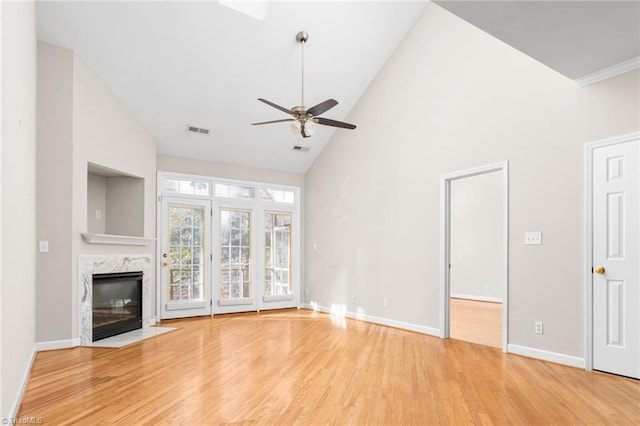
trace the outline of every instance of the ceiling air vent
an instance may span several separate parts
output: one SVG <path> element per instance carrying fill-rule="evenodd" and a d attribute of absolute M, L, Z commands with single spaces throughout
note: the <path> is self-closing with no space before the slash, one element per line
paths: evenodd
<path fill-rule="evenodd" d="M 210 129 L 201 128 L 189 125 L 188 125 L 186 129 L 187 132 L 202 134 L 207 135 L 210 133 Z"/>
<path fill-rule="evenodd" d="M 294 145 L 292 149 L 294 151 L 303 152 L 307 152 L 311 149 L 309 147 L 305 147 L 297 145 Z"/>

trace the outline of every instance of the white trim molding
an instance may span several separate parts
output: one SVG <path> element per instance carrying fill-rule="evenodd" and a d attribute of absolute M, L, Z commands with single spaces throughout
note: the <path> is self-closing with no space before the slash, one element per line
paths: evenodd
<path fill-rule="evenodd" d="M 593 275 L 591 272 L 593 253 L 593 214 L 592 209 L 593 203 L 592 196 L 593 188 L 592 184 L 593 162 L 593 155 L 595 149 L 603 147 L 632 141 L 640 139 L 640 132 L 636 132 L 590 142 L 585 144 L 584 159 L 584 239 L 584 258 L 583 262 L 584 280 L 584 366 L 585 370 L 589 371 L 593 370 Z"/>
<path fill-rule="evenodd" d="M 81 340 L 78 336 L 78 338 L 62 340 L 41 342 L 37 342 L 35 348 L 36 352 L 52 350 L 67 349 L 76 347 L 81 345 Z"/>
<path fill-rule="evenodd" d="M 23 375 L 16 397 L 11 406 L 9 413 L 8 418 L 13 419 L 17 418 L 18 410 L 22 401 L 30 376 L 35 359 L 37 351 L 36 345 L 34 345 L 26 370 Z"/>
<path fill-rule="evenodd" d="M 640 56 L 629 60 L 603 69 L 595 72 L 574 80 L 579 86 L 584 87 L 625 73 L 640 68 Z"/>
<path fill-rule="evenodd" d="M 338 313 L 343 317 L 352 319 L 400 329 L 438 337 L 440 334 L 440 330 L 430 327 L 406 322 L 385 318 L 369 315 L 362 313 L 356 313 L 348 311 Z M 328 314 L 336 315 L 336 312 L 330 308 L 318 305 L 312 302 L 301 304 L 301 308 L 320 312 Z"/>
<path fill-rule="evenodd" d="M 508 352 L 508 299 L 509 277 L 509 162 L 505 161 L 469 169 L 445 174 L 440 176 L 440 289 L 440 338 L 448 338 L 450 334 L 450 265 L 451 261 L 450 257 L 451 209 L 451 182 L 461 179 L 498 171 L 502 172 L 502 204 L 503 224 L 502 228 L 503 260 L 502 281 L 502 352 Z"/>
<path fill-rule="evenodd" d="M 583 368 L 585 362 L 584 358 L 539 349 L 513 344 L 508 344 L 508 352 L 514 354 L 520 355 L 541 360 L 555 363 L 579 368 Z"/>
<path fill-rule="evenodd" d="M 148 237 L 141 237 L 117 235 L 103 234 L 82 233 L 84 240 L 89 244 L 116 245 L 139 246 L 148 246 L 152 242 L 156 240 L 156 238 Z"/>

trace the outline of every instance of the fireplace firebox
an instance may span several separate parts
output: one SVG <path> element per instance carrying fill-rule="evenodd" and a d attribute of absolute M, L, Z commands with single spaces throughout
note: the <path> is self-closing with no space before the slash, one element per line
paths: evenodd
<path fill-rule="evenodd" d="M 142 328 L 142 288 L 143 272 L 124 272 L 122 273 L 92 274 L 92 314 L 93 336 L 91 340 L 95 341 L 126 332 Z"/>

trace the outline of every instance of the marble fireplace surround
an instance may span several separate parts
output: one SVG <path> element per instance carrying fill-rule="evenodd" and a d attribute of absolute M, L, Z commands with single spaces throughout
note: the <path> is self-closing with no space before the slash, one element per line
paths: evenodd
<path fill-rule="evenodd" d="M 145 328 L 155 324 L 155 319 L 151 314 L 151 257 L 147 255 L 80 255 L 78 259 L 79 307 L 79 322 L 80 344 L 85 347 L 92 344 L 92 275 L 94 274 L 143 271 L 142 294 L 142 327 Z"/>

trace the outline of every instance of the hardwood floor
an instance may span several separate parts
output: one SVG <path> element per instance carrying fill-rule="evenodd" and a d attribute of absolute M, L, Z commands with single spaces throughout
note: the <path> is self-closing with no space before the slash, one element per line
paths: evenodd
<path fill-rule="evenodd" d="M 462 340 L 469 342 L 502 348 L 502 303 L 487 302 L 454 298 L 450 298 L 450 334 L 451 338 Z"/>
<path fill-rule="evenodd" d="M 499 349 L 451 339 L 443 339 L 353 320 L 335 321 L 328 315 L 305 310 L 286 310 L 166 321 L 161 324 L 179 329 L 120 349 L 78 348 L 38 353 L 18 417 L 41 417 L 45 424 L 59 425 L 72 424 L 187 424 L 191 425 L 233 423 L 265 425 L 383 424 L 387 425 L 466 424 L 640 424 L 640 382 L 502 353 Z"/>

